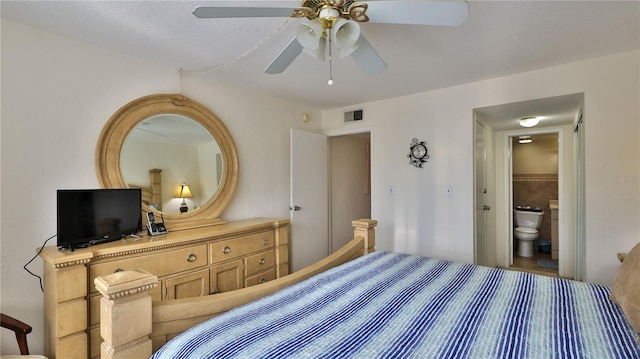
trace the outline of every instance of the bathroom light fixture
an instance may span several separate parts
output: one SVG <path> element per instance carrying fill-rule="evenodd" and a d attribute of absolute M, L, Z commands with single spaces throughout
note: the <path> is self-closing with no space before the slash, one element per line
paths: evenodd
<path fill-rule="evenodd" d="M 520 136 L 518 142 L 522 144 L 532 143 L 532 141 L 533 141 L 531 136 Z"/>
<path fill-rule="evenodd" d="M 524 117 L 519 120 L 519 125 L 523 127 L 532 127 L 536 126 L 539 122 L 539 120 L 537 117 L 533 116 L 528 116 L 530 117 Z"/>

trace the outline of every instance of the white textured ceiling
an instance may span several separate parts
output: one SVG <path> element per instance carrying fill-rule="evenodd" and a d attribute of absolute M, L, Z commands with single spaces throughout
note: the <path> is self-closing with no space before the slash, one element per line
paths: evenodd
<path fill-rule="evenodd" d="M 455 27 L 417 26 L 364 23 L 361 27 L 362 32 L 388 65 L 388 70 L 379 76 L 366 77 L 350 58 L 334 61 L 334 86 L 327 86 L 329 64 L 301 54 L 284 73 L 276 75 L 263 74 L 263 70 L 293 37 L 294 26 L 304 20 L 286 18 L 198 19 L 190 13 L 196 6 L 223 5 L 298 6 L 301 1 L 2 1 L 1 17 L 112 50 L 190 71 L 203 69 L 212 70 L 191 75 L 250 88 L 287 99 L 307 102 L 325 109 L 394 97 L 587 59 L 640 48 L 640 1 L 469 1 L 469 17 L 462 26 Z"/>

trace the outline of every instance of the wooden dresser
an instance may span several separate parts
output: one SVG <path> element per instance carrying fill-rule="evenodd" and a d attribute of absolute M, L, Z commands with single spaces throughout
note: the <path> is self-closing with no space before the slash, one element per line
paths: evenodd
<path fill-rule="evenodd" d="M 121 270 L 141 268 L 157 276 L 159 282 L 152 292 L 152 300 L 165 300 L 207 295 L 233 290 L 262 283 L 289 274 L 289 221 L 259 218 L 205 227 L 176 231 L 163 235 L 152 237 L 146 235 L 139 239 L 127 239 L 89 247 L 72 252 L 68 250 L 59 250 L 54 246 L 46 246 L 40 254 L 44 262 L 45 354 L 50 358 L 98 358 L 100 354 L 100 296 L 94 286 L 94 278 Z"/>

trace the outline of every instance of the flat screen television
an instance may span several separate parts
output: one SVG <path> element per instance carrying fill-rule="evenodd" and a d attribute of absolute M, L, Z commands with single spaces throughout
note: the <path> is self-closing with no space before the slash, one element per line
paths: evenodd
<path fill-rule="evenodd" d="M 141 189 L 62 189 L 57 191 L 57 246 L 72 249 L 120 239 L 128 235 L 134 234 L 142 230 L 141 201 Z"/>

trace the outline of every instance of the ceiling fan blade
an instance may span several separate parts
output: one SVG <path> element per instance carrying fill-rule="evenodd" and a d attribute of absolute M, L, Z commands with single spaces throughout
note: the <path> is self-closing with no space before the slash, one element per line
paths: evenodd
<path fill-rule="evenodd" d="M 369 22 L 376 23 L 404 24 L 417 25 L 456 26 L 463 24 L 468 15 L 468 4 L 463 0 L 435 1 L 437 0 L 414 0 L 412 1 L 375 1 L 367 2 L 368 7 L 366 13 L 369 18 Z"/>
<path fill-rule="evenodd" d="M 302 45 L 294 38 L 283 50 L 272 62 L 263 72 L 270 74 L 275 74 L 282 73 L 297 57 L 301 53 L 303 49 Z"/>
<path fill-rule="evenodd" d="M 229 18 L 252 17 L 289 17 L 297 8 L 258 7 L 257 7 L 196 7 L 192 13 L 194 15 L 199 18 Z"/>
<path fill-rule="evenodd" d="M 367 75 L 372 76 L 380 74 L 386 70 L 387 66 L 364 36 L 361 34 L 356 44 L 357 48 L 351 55 L 351 56 L 360 67 Z"/>

